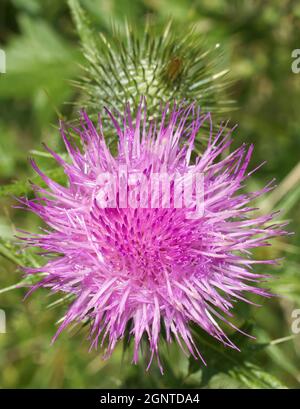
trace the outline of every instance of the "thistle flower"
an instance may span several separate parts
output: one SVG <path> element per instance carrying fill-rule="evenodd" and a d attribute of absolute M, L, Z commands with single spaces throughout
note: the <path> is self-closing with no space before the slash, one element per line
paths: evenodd
<path fill-rule="evenodd" d="M 190 324 L 195 324 L 225 345 L 235 348 L 219 323 L 225 323 L 235 328 L 230 319 L 234 302 L 239 300 L 249 302 L 244 294 L 248 292 L 269 297 L 269 292 L 258 287 L 258 282 L 268 276 L 251 271 L 254 264 L 274 264 L 277 260 L 257 260 L 252 257 L 251 250 L 268 244 L 268 239 L 285 233 L 280 224 L 270 224 L 274 214 L 253 217 L 249 202 L 272 189 L 272 182 L 258 192 L 242 193 L 241 189 L 252 172 L 247 171 L 253 147 L 242 146 L 230 153 L 226 153 L 231 144 L 231 133 L 224 124 L 215 136 L 211 135 L 205 152 L 200 156 L 193 155 L 193 147 L 205 121 L 211 122 L 210 114 L 203 114 L 194 106 L 165 106 L 160 123 L 147 119 L 146 109 L 142 103 L 134 120 L 131 115 L 129 106 L 117 117 L 107 111 L 118 139 L 118 153 L 113 157 L 106 144 L 99 115 L 99 131 L 83 111 L 79 128 L 71 128 L 61 125 L 61 135 L 70 157 L 69 163 L 49 148 L 45 147 L 63 168 L 68 180 L 67 186 L 59 185 L 44 174 L 32 160 L 32 166 L 47 185 L 47 189 L 34 185 L 35 199 L 20 199 L 24 205 L 39 216 L 50 228 L 40 233 L 24 237 L 27 245 L 40 247 L 48 260 L 43 267 L 27 269 L 29 275 L 45 273 L 45 277 L 31 289 L 45 287 L 57 292 L 72 296 L 73 302 L 69 307 L 54 338 L 71 323 L 79 323 L 88 319 L 91 325 L 90 335 L 92 347 L 105 346 L 105 356 L 109 357 L 119 340 L 123 339 L 127 330 L 134 341 L 133 362 L 138 362 L 142 338 L 147 338 L 150 352 L 149 366 L 155 356 L 159 359 L 159 342 L 163 328 L 167 343 L 176 339 L 183 351 L 203 360 L 192 336 Z M 143 195 L 142 190 L 148 184 L 154 173 L 171 175 L 170 204 L 163 207 L 161 200 L 165 192 L 159 189 L 159 206 L 149 205 L 149 192 Z M 202 174 L 202 211 L 198 212 L 196 183 L 190 185 L 190 203 L 176 206 L 175 174 L 179 181 L 191 174 Z M 124 182 L 121 169 L 126 169 L 127 178 L 137 174 L 143 175 L 143 182 L 135 181 L 121 192 L 123 184 L 108 182 L 108 174 Z M 78 148 L 71 140 L 74 133 L 81 139 L 82 147 Z M 123 194 L 128 195 L 125 206 L 121 206 L 119 202 Z M 187 125 L 186 120 L 191 116 L 195 119 Z M 107 189 L 108 184 L 114 186 L 110 193 Z M 142 197 L 147 205 L 140 206 Z M 133 195 L 137 201 L 133 206 Z"/>

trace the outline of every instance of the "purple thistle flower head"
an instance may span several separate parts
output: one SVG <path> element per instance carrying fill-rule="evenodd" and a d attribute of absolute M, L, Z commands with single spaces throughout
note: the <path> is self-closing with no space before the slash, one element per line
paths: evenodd
<path fill-rule="evenodd" d="M 257 260 L 252 257 L 252 249 L 268 245 L 268 238 L 285 234 L 282 225 L 269 223 L 275 215 L 254 216 L 249 202 L 270 190 L 272 183 L 258 192 L 244 193 L 240 191 L 251 172 L 247 171 L 253 147 L 244 145 L 227 154 L 232 141 L 226 126 L 222 126 L 216 136 L 211 135 L 205 152 L 200 156 L 195 155 L 193 145 L 204 121 L 211 121 L 210 114 L 204 115 L 194 106 L 165 107 L 160 124 L 148 119 L 145 106 L 142 102 L 134 120 L 127 105 L 124 115 L 113 116 L 108 110 L 118 141 L 118 153 L 113 156 L 106 144 L 99 116 L 99 131 L 83 111 L 79 129 L 61 126 L 61 134 L 71 161 L 66 161 L 50 149 L 46 148 L 63 168 L 68 180 L 67 186 L 63 186 L 50 179 L 32 161 L 32 165 L 47 185 L 47 190 L 34 185 L 36 194 L 33 200 L 21 199 L 22 203 L 41 218 L 50 227 L 41 234 L 25 236 L 26 244 L 40 247 L 48 257 L 44 267 L 28 269 L 27 274 L 46 273 L 45 277 L 31 289 L 43 287 L 72 296 L 73 300 L 54 338 L 69 324 L 90 320 L 91 346 L 105 345 L 105 356 L 109 356 L 128 330 L 134 341 L 133 362 L 138 362 L 142 337 L 148 338 L 150 354 L 149 367 L 155 355 L 159 361 L 159 340 L 163 326 L 167 343 L 176 339 L 183 351 L 203 360 L 193 340 L 189 324 L 194 323 L 227 346 L 236 348 L 219 324 L 223 322 L 235 328 L 229 320 L 235 300 L 248 302 L 244 294 L 248 292 L 265 296 L 271 295 L 256 285 L 265 276 L 253 272 L 252 267 L 256 263 L 273 264 L 275 260 Z M 81 141 L 80 149 L 72 140 L 71 133 L 79 136 Z"/>

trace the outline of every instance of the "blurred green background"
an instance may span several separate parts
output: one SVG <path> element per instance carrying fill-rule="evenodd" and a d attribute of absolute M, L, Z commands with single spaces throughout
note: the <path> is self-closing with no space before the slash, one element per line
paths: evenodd
<path fill-rule="evenodd" d="M 237 353 L 233 353 L 233 361 L 218 368 L 219 353 L 226 362 L 226 351 L 207 352 L 206 357 L 210 372 L 203 372 L 180 353 L 176 345 L 165 352 L 165 375 L 161 376 L 155 365 L 146 374 L 143 364 L 136 366 L 130 365 L 130 354 L 123 355 L 121 344 L 109 361 L 101 360 L 99 352 L 88 352 L 87 331 L 63 333 L 53 347 L 49 344 L 56 329 L 56 321 L 63 315 L 64 307 L 47 308 L 53 300 L 45 290 L 40 290 L 24 302 L 25 289 L 21 289 L 0 293 L 0 308 L 7 313 L 7 334 L 0 334 L 0 388 L 29 387 L 45 388 L 160 387 L 243 387 L 242 376 L 232 377 L 236 367 L 251 372 L 245 362 L 253 359 L 256 365 L 288 387 L 300 388 L 300 334 L 292 336 L 292 311 L 300 307 L 300 160 L 300 74 L 294 74 L 291 69 L 293 49 L 300 48 L 300 1 L 284 0 L 261 1 L 249 0 L 230 1 L 220 0 L 82 0 L 81 4 L 91 13 L 95 26 L 106 34 L 111 31 L 111 22 L 123 22 L 125 15 L 135 25 L 141 28 L 147 16 L 160 23 L 172 16 L 175 23 L 196 23 L 197 31 L 210 40 L 221 44 L 234 82 L 229 91 L 230 97 L 237 101 L 237 109 L 228 115 L 231 122 L 240 124 L 235 134 L 236 143 L 255 142 L 255 148 L 252 167 L 266 160 L 267 164 L 249 181 L 247 189 L 260 188 L 274 176 L 279 186 L 258 204 L 265 211 L 282 208 L 281 220 L 290 220 L 289 230 L 296 233 L 292 236 L 275 240 L 271 248 L 266 248 L 260 253 L 261 257 L 284 257 L 282 264 L 272 270 L 275 278 L 270 287 L 281 296 L 270 300 L 261 300 L 262 308 L 237 305 L 238 322 L 253 321 L 253 333 L 258 339 L 247 344 L 242 364 Z M 5 196 L 5 185 L 33 174 L 29 168 L 27 158 L 40 150 L 42 140 L 55 148 L 62 148 L 56 127 L 58 115 L 68 118 L 75 109 L 72 103 L 79 97 L 70 82 L 81 73 L 80 65 L 83 61 L 77 37 L 66 0 L 0 0 L 0 47 L 7 52 L 7 73 L 0 76 L 0 170 L 1 196 L 0 233 L 3 241 L 13 238 L 16 226 L 37 231 L 38 219 L 11 207 L 13 200 Z M 21 272 L 10 256 L 0 258 L 0 287 L 4 288 L 15 284 L 21 277 Z M 261 380 L 263 388 L 264 375 L 256 374 Z M 45 166 L 51 169 L 52 162 L 47 161 Z"/>

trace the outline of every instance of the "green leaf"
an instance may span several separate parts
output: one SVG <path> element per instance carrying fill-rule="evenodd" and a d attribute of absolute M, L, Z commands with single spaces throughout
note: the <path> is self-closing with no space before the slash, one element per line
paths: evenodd
<path fill-rule="evenodd" d="M 78 34 L 79 34 L 83 46 L 87 54 L 92 56 L 96 59 L 96 52 L 97 46 L 95 40 L 94 34 L 90 26 L 90 23 L 86 15 L 83 10 L 80 6 L 77 0 L 68 0 L 69 6 L 71 10 L 73 18 L 75 22 Z"/>
<path fill-rule="evenodd" d="M 30 182 L 26 179 L 27 180 L 20 180 L 6 185 L 0 186 L 0 197 L 13 196 L 18 196 L 29 195 L 32 191 L 32 187 Z M 45 171 L 48 177 L 58 183 L 64 183 L 66 178 L 63 169 L 60 167 L 56 167 L 56 168 Z M 42 187 L 46 187 L 46 184 L 41 179 L 38 175 L 34 175 L 30 178 L 32 182 Z"/>
<path fill-rule="evenodd" d="M 200 329 L 195 327 L 193 330 L 195 334 L 195 339 L 197 344 L 207 363 L 207 367 L 201 368 L 201 387 L 236 388 L 234 387 L 259 389 L 278 388 L 286 388 L 281 382 L 273 376 L 267 373 L 261 368 L 253 362 L 255 359 L 255 354 L 269 346 L 269 343 L 254 343 L 253 339 L 249 342 L 247 337 L 239 333 L 234 334 L 231 339 L 241 350 L 240 352 L 229 348 L 226 348 L 216 340 L 204 333 Z M 189 361 L 189 375 L 199 370 L 199 364 L 192 356 Z M 251 325 L 247 323 L 241 330 L 247 333 L 251 333 Z"/>
<path fill-rule="evenodd" d="M 35 254 L 32 249 L 24 249 L 18 244 L 13 240 L 4 239 L 0 238 L 0 255 L 8 260 L 13 263 L 21 269 L 25 267 L 36 267 L 40 266 L 40 257 Z M 0 288 L 0 294 L 22 287 L 30 286 L 40 281 L 40 280 L 45 274 L 41 274 L 31 275 L 25 277 L 20 280 L 15 284 L 4 288 Z"/>
<path fill-rule="evenodd" d="M 25 267 L 39 267 L 41 264 L 40 256 L 34 253 L 33 249 L 23 248 L 13 239 L 4 239 L 0 238 L 0 255 L 13 263 L 21 269 Z M 0 289 L 0 293 L 1 293 L 17 288 L 32 285 L 38 282 L 45 275 L 41 273 L 33 276 L 27 276 L 23 278 L 15 284 L 11 286 L 6 288 Z"/>
<path fill-rule="evenodd" d="M 20 267 L 33 266 L 38 266 L 39 264 L 37 256 L 33 254 L 32 250 L 22 249 L 14 240 L 4 239 L 0 238 L 0 255 L 1 255 L 10 261 L 14 263 Z"/>
<path fill-rule="evenodd" d="M 45 21 L 37 17 L 32 18 L 25 14 L 21 14 L 19 17 L 20 34 L 12 37 L 5 50 L 7 63 L 6 74 L 1 76 L 0 81 L 0 99 L 6 101 L 12 98 L 19 101 L 22 99 L 30 99 L 31 106 L 34 112 L 35 121 L 41 126 L 49 123 L 60 109 L 61 105 L 69 100 L 74 91 L 70 85 L 70 81 L 78 75 L 79 69 L 79 64 L 82 58 L 80 52 L 76 49 L 58 33 Z"/>
<path fill-rule="evenodd" d="M 44 88 L 57 100 L 58 97 L 65 97 L 68 88 L 66 80 L 75 76 L 78 70 L 78 52 L 71 48 L 45 21 L 37 19 L 32 19 L 27 16 L 23 15 L 20 18 L 20 27 L 22 34 L 13 38 L 6 49 L 7 61 L 7 72 L 5 76 L 1 76 L 0 87 L 0 92 L 1 98 L 8 97 L 23 97 L 35 95 L 38 90 Z"/>

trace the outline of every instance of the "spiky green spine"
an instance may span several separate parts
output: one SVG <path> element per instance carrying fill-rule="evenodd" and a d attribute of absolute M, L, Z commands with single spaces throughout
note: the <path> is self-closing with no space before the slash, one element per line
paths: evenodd
<path fill-rule="evenodd" d="M 147 98 L 147 108 L 149 116 L 155 118 L 161 103 L 185 100 L 189 102 L 196 101 L 204 112 L 223 113 L 231 109 L 232 101 L 226 99 L 224 91 L 229 82 L 227 76 L 228 70 L 222 68 L 222 55 L 218 45 L 212 48 L 206 48 L 203 39 L 195 32 L 194 28 L 189 28 L 183 36 L 177 33 L 173 24 L 169 22 L 164 29 L 160 31 L 146 23 L 144 34 L 140 35 L 127 24 L 125 26 L 125 33 L 113 28 L 113 35 L 108 39 L 103 34 L 97 35 L 91 28 L 87 17 L 77 0 L 68 0 L 80 39 L 86 62 L 84 75 L 76 84 L 81 90 L 82 98 L 79 103 L 86 108 L 92 118 L 97 119 L 98 112 L 105 104 L 119 111 L 123 110 L 125 101 L 136 109 L 142 95 Z"/>

